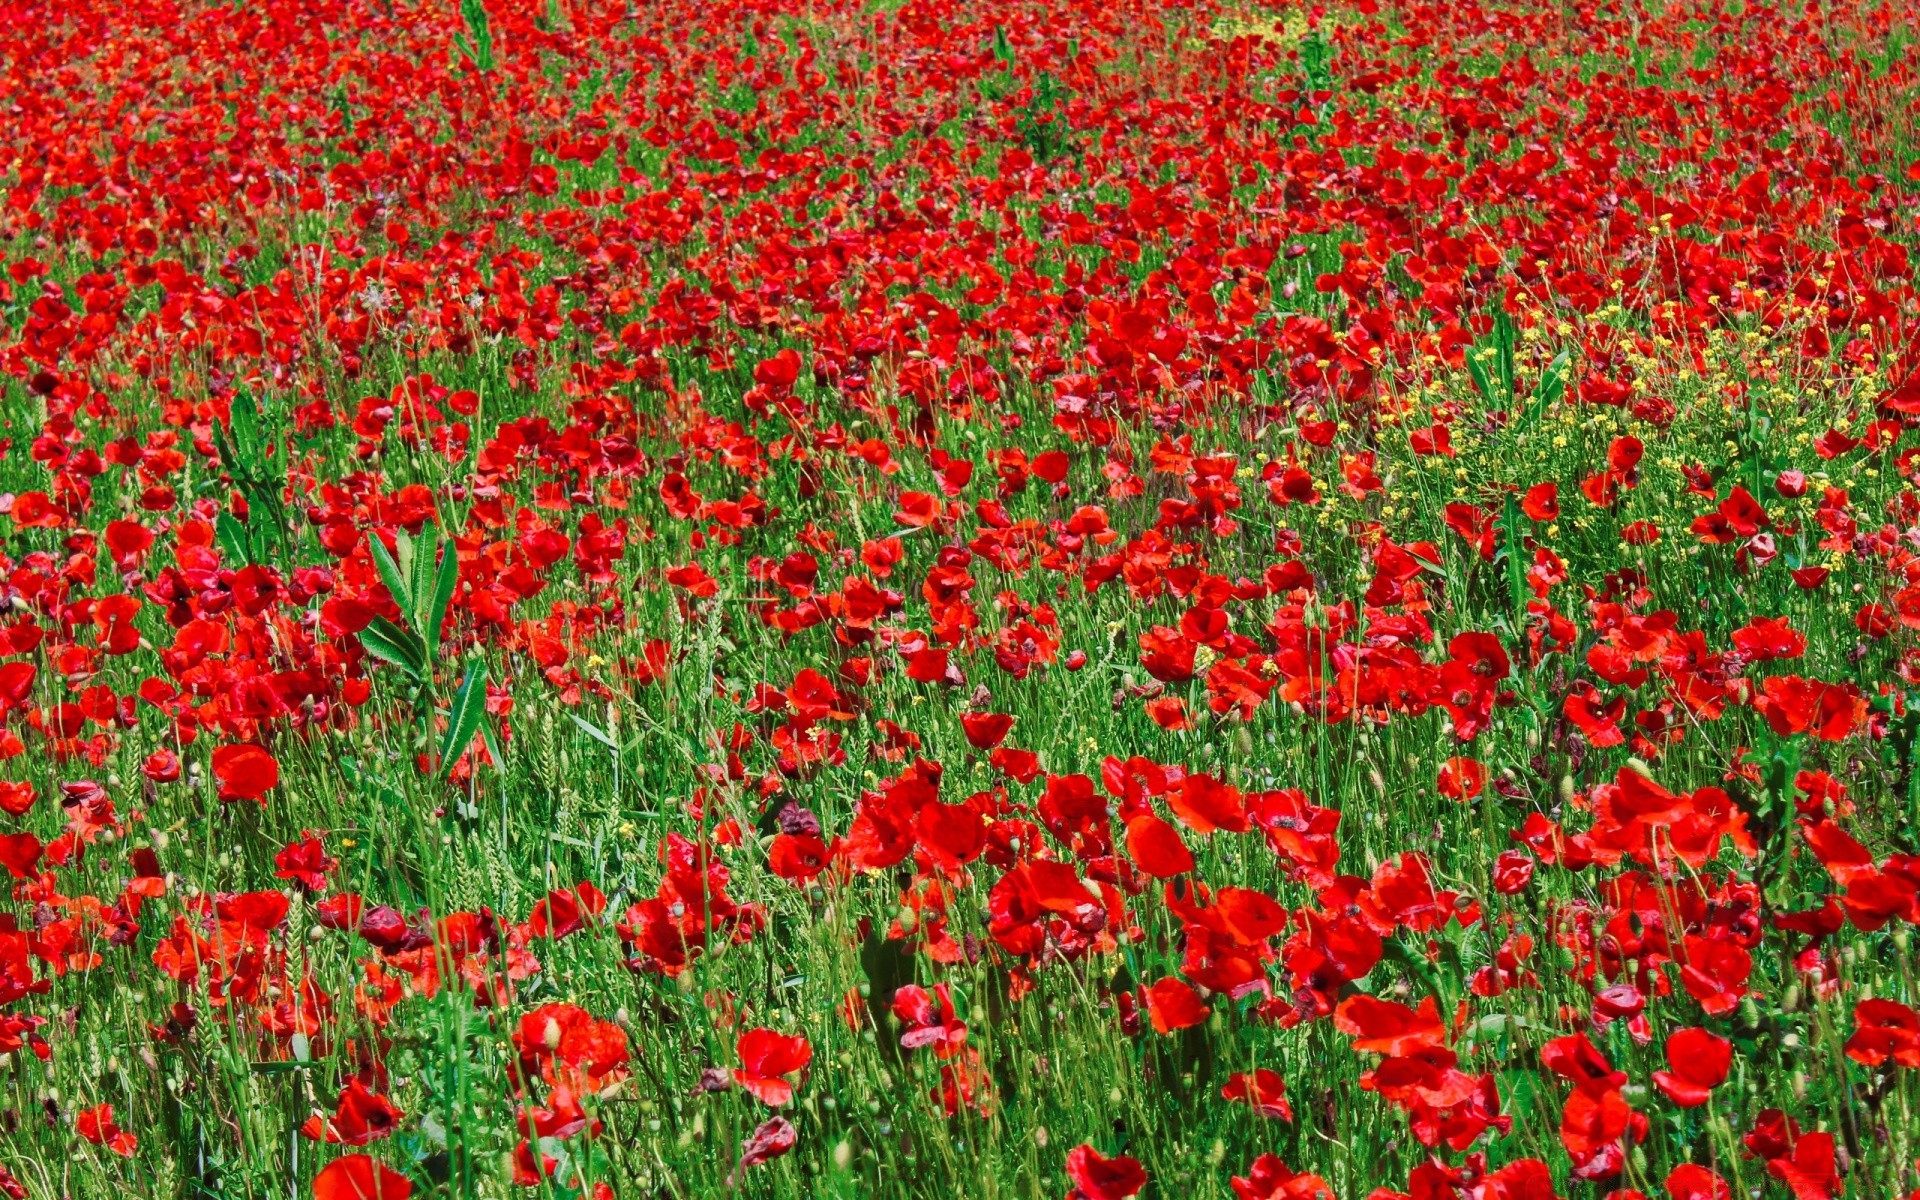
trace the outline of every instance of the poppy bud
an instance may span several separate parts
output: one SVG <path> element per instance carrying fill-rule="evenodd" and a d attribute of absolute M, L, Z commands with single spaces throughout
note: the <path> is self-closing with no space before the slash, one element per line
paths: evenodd
<path fill-rule="evenodd" d="M 1796 470 L 1786 470 L 1776 476 L 1774 487 L 1780 496 L 1787 498 L 1798 498 L 1806 493 L 1809 481 L 1803 472 Z"/>

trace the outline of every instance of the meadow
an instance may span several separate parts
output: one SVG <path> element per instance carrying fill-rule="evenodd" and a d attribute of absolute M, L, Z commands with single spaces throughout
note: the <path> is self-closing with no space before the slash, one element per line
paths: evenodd
<path fill-rule="evenodd" d="M 1893 0 L 704 0 L 0 0 L 0 1088 L 0 1197 L 341 1200 L 877 1197 L 1004 1200 L 1900 1200 L 1920 1196 L 1920 332 L 1920 18 Z"/>

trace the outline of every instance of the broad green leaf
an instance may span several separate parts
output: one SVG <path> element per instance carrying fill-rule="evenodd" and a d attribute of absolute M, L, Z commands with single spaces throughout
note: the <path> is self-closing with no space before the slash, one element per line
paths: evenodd
<path fill-rule="evenodd" d="M 483 667 L 477 665 L 470 668 L 451 702 L 449 714 L 449 727 L 441 748 L 439 770 L 443 777 L 450 772 L 455 761 L 471 741 L 483 720 L 486 695 L 486 673 Z"/>
<path fill-rule="evenodd" d="M 376 533 L 369 532 L 372 555 L 382 580 L 397 605 L 407 612 L 408 620 L 412 621 L 412 614 L 409 610 L 412 602 L 412 595 L 402 567 L 387 550 Z M 397 535 L 404 538 L 404 533 Z"/>
<path fill-rule="evenodd" d="M 1483 398 L 1490 404 L 1500 403 L 1502 398 L 1496 394 L 1495 383 L 1491 377 L 1485 364 L 1480 359 L 1477 353 L 1477 348 L 1467 350 L 1466 365 L 1473 382 Z"/>
<path fill-rule="evenodd" d="M 437 636 L 437 630 L 428 628 L 433 612 L 432 605 L 435 588 L 435 578 L 438 568 L 436 553 L 440 540 L 438 528 L 430 526 L 412 545 L 411 562 L 401 564 L 406 568 L 410 582 L 409 591 L 410 619 L 414 628 L 430 646 Z"/>
<path fill-rule="evenodd" d="M 250 476 L 258 475 L 263 464 L 264 448 L 261 437 L 259 408 L 250 392 L 243 389 L 235 394 L 230 406 L 230 423 L 233 449 L 237 452 L 238 462 L 233 464 Z"/>
<path fill-rule="evenodd" d="M 395 625 L 384 617 L 376 616 L 359 634 L 360 641 L 369 653 L 399 667 L 416 679 L 424 677 L 427 661 L 424 646 L 416 635 Z"/>
<path fill-rule="evenodd" d="M 1536 392 L 1536 413 L 1557 403 L 1565 392 L 1570 364 L 1569 351 L 1562 350 L 1551 362 Z"/>
<path fill-rule="evenodd" d="M 1522 513 L 1516 495 L 1510 492 L 1506 498 L 1501 520 L 1502 546 L 1500 551 L 1505 560 L 1511 607 L 1515 624 L 1515 636 L 1517 641 L 1522 639 L 1529 595 L 1523 541 Z"/>
<path fill-rule="evenodd" d="M 243 564 L 251 564 L 254 560 L 251 550 L 251 544 L 246 526 L 242 524 L 229 512 L 222 511 L 217 518 L 215 532 L 223 557 L 236 566 Z"/>
<path fill-rule="evenodd" d="M 1513 431 L 1516 436 L 1525 432 L 1563 397 L 1567 384 L 1570 365 L 1569 353 L 1563 350 L 1549 363 L 1542 376 L 1525 411 L 1513 425 Z"/>
<path fill-rule="evenodd" d="M 437 652 L 444 624 L 449 613 L 457 582 L 458 561 L 454 543 L 448 540 L 441 556 L 431 595 L 423 611 L 424 627 L 419 630 L 429 649 L 430 654 Z"/>

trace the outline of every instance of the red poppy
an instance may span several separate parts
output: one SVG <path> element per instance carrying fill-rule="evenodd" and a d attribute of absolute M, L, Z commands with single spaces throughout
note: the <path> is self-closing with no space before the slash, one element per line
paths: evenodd
<path fill-rule="evenodd" d="M 798 1130 L 784 1117 L 774 1117 L 760 1125 L 742 1142 L 740 1164 L 742 1168 L 756 1166 L 782 1156 L 792 1150 L 798 1141 Z"/>
<path fill-rule="evenodd" d="M 221 745 L 212 754 L 212 770 L 218 786 L 218 798 L 224 802 L 254 801 L 264 805 L 266 794 L 279 782 L 279 764 L 271 754 L 257 745 Z"/>
<path fill-rule="evenodd" d="M 960 718 L 964 733 L 969 743 L 975 748 L 981 750 L 990 750 L 1004 740 L 1013 725 L 1013 718 L 1007 715 L 992 713 L 964 713 Z"/>
<path fill-rule="evenodd" d="M 1246 811 L 1245 801 L 1239 789 L 1208 774 L 1194 773 L 1186 776 L 1168 795 L 1168 802 L 1175 816 L 1190 829 L 1199 833 L 1210 833 L 1216 831 L 1245 832 L 1252 827 Z"/>
<path fill-rule="evenodd" d="M 1222 1097 L 1230 1102 L 1246 1103 L 1260 1116 L 1292 1121 L 1293 1114 L 1286 1097 L 1284 1081 L 1279 1073 L 1270 1069 L 1262 1068 L 1251 1073 L 1235 1072 L 1221 1090 Z"/>
<path fill-rule="evenodd" d="M 365 1154 L 352 1154 L 334 1161 L 321 1170 L 314 1179 L 312 1187 L 313 1200 L 408 1200 L 413 1191 L 413 1185 L 407 1177 L 387 1167 Z"/>
<path fill-rule="evenodd" d="M 802 1071 L 812 1059 L 811 1045 L 804 1035 L 783 1035 L 768 1028 L 757 1028 L 740 1035 L 736 1050 L 741 1065 L 733 1070 L 734 1081 L 769 1107 L 783 1107 L 791 1101 L 794 1087 L 785 1077 Z"/>
<path fill-rule="evenodd" d="M 389 1135 L 397 1129 L 404 1115 L 388 1098 L 372 1091 L 358 1077 L 350 1077 L 340 1093 L 334 1115 L 324 1120 L 318 1113 L 300 1126 L 302 1134 L 311 1139 L 354 1146 L 364 1145 Z"/>
<path fill-rule="evenodd" d="M 0 834 L 0 866 L 4 866 L 15 878 L 23 879 L 32 877 L 43 852 L 43 846 L 39 838 L 30 832 L 12 834 Z"/>
<path fill-rule="evenodd" d="M 116 1154 L 130 1158 L 136 1153 L 138 1142 L 136 1136 L 121 1129 L 115 1124 L 112 1104 L 102 1104 L 79 1112 L 76 1117 L 76 1129 L 82 1138 L 93 1144 L 104 1146 Z"/>
<path fill-rule="evenodd" d="M 1887 998 L 1877 997 L 1860 1001 L 1854 1008 L 1855 1029 L 1845 1044 L 1846 1055 L 1863 1065 L 1877 1067 L 1889 1061 L 1906 1068 L 1920 1068 L 1920 1014 L 1907 1005 Z"/>
<path fill-rule="evenodd" d="M 1157 878 L 1169 878 L 1193 871 L 1196 861 L 1173 825 L 1151 812 L 1141 814 L 1126 822 L 1126 843 L 1128 855 L 1141 870 Z"/>
<path fill-rule="evenodd" d="M 1483 763 L 1471 758 L 1456 756 L 1444 761 L 1438 776 L 1437 787 L 1441 795 L 1458 800 L 1471 799 L 1481 794 L 1488 774 Z"/>
<path fill-rule="evenodd" d="M 1397 1057 L 1415 1054 L 1422 1050 L 1444 1045 L 1446 1032 L 1433 997 L 1425 997 L 1417 1010 L 1398 1002 L 1358 993 L 1341 1002 L 1334 1015 L 1336 1028 L 1352 1037 L 1354 1050 Z"/>
<path fill-rule="evenodd" d="M 1733 1200 L 1732 1189 L 1725 1179 L 1712 1170 L 1696 1164 L 1684 1163 L 1674 1168 L 1666 1178 L 1664 1186 L 1671 1200 Z"/>
<path fill-rule="evenodd" d="M 1315 1174 L 1294 1172 L 1275 1154 L 1261 1154 L 1250 1166 L 1246 1177 L 1234 1176 L 1230 1181 L 1236 1200 L 1335 1200 L 1333 1191 L 1323 1178 Z"/>
<path fill-rule="evenodd" d="M 1653 1079 L 1659 1090 L 1681 1108 L 1697 1107 L 1707 1102 L 1712 1090 L 1726 1080 L 1731 1063 L 1732 1047 L 1729 1041 L 1702 1028 L 1692 1027 L 1678 1030 L 1669 1035 L 1666 1044 L 1667 1070 L 1654 1072 Z"/>
<path fill-rule="evenodd" d="M 1120 1154 L 1109 1159 L 1085 1143 L 1071 1150 L 1066 1157 L 1066 1171 L 1073 1185 L 1068 1200 L 1125 1200 L 1141 1191 L 1147 1183 L 1146 1172 L 1138 1160 Z"/>
<path fill-rule="evenodd" d="M 1146 988 L 1144 994 L 1145 1004 L 1156 1032 L 1163 1035 L 1202 1024 L 1208 1019 L 1210 1012 L 1208 1005 L 1191 985 L 1175 977 L 1166 977 Z"/>
<path fill-rule="evenodd" d="M 987 829 L 980 812 L 970 804 L 950 805 L 936 799 L 923 803 L 915 816 L 914 831 L 918 843 L 935 862 L 950 869 L 962 867 L 978 858 L 986 847 Z"/>

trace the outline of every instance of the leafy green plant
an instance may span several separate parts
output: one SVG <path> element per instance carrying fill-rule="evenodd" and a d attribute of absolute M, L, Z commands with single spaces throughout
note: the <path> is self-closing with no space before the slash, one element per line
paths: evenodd
<path fill-rule="evenodd" d="M 242 388 L 231 401 L 229 423 L 225 428 L 216 423 L 212 434 L 223 468 L 246 502 L 247 520 L 242 522 L 230 512 L 222 511 L 216 521 L 216 536 L 224 554 L 233 562 L 273 566 L 285 561 L 289 523 L 282 493 L 284 486 L 284 461 L 273 453 L 277 447 L 266 429 L 262 412 L 251 393 Z"/>
<path fill-rule="evenodd" d="M 463 28 L 454 34 L 453 42 L 462 57 L 474 71 L 485 74 L 492 71 L 495 66 L 494 48 L 489 17 L 484 0 L 461 0 L 460 11 Z"/>
<path fill-rule="evenodd" d="M 423 752 L 430 747 L 431 719 L 436 712 L 436 670 L 443 630 L 457 584 L 458 560 L 451 542 L 441 549 L 438 528 L 430 526 L 431 533 L 419 541 L 400 531 L 395 534 L 396 552 L 390 552 L 377 536 L 370 539 L 371 551 L 383 583 L 404 614 L 405 626 L 378 615 L 360 633 L 361 642 L 370 654 L 387 662 L 409 681 L 408 696 L 421 722 L 415 750 Z M 467 668 L 446 709 L 448 728 L 439 746 L 439 769 L 443 775 L 480 728 L 484 712 L 486 670 L 477 662 Z"/>

